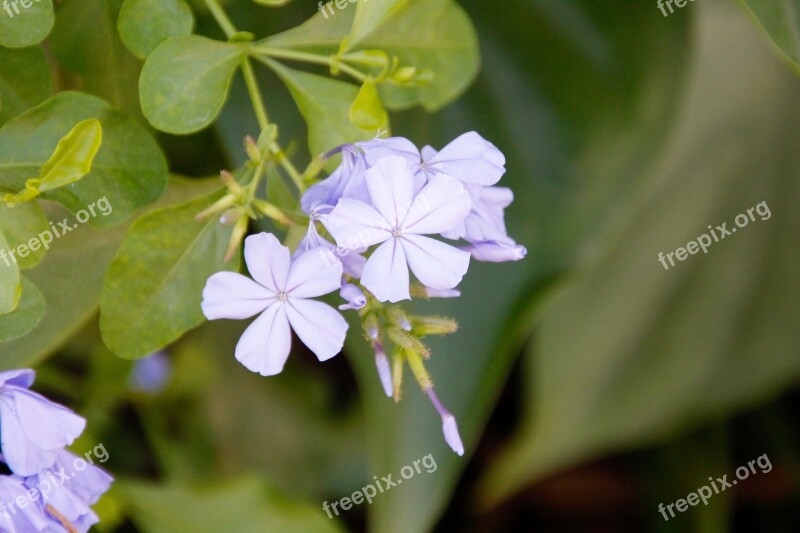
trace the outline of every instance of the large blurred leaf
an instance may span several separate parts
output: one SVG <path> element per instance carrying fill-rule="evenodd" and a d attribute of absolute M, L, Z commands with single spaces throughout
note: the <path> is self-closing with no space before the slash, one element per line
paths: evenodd
<path fill-rule="evenodd" d="M 140 116 L 137 86 L 141 65 L 122 43 L 117 32 L 117 19 L 123 0 L 66 0 L 59 4 L 57 22 L 49 41 L 53 52 L 61 65 L 71 72 L 80 76 L 82 83 L 78 88 L 102 98 L 117 108 L 135 116 Z"/>
<path fill-rule="evenodd" d="M 289 89 L 301 114 L 308 125 L 308 143 L 310 151 L 313 155 L 321 154 L 339 145 L 375 137 L 377 131 L 365 131 L 350 122 L 350 108 L 360 90 L 354 85 L 314 74 L 293 70 L 273 62 L 272 67 Z M 384 130 L 388 129 L 388 123 L 384 122 L 380 127 Z"/>
<path fill-rule="evenodd" d="M 800 72 L 800 0 L 740 0 L 740 2 L 779 51 L 792 62 L 793 66 Z"/>
<path fill-rule="evenodd" d="M 0 342 L 0 369 L 9 369 L 33 365 L 57 348 L 95 314 L 99 305 L 104 274 L 127 230 L 127 224 L 108 229 L 98 229 L 82 224 L 79 228 L 56 240 L 39 266 L 25 273 L 44 293 L 46 304 L 46 315 L 33 330 L 25 336 L 11 342 Z M 152 207 L 174 204 L 208 192 L 207 185 L 184 180 L 174 180 L 159 203 Z M 50 219 L 56 221 L 67 215 L 63 209 L 50 209 Z"/>
<path fill-rule="evenodd" d="M 10 255 L 11 250 L 8 241 L 4 235 L 2 228 L 0 228 L 0 316 L 12 312 L 18 305 L 22 287 L 18 265 Z"/>
<path fill-rule="evenodd" d="M 205 320 L 200 306 L 202 291 L 209 276 L 223 270 L 239 270 L 239 256 L 226 265 L 224 258 L 232 227 L 221 224 L 217 216 L 202 222 L 196 221 L 195 217 L 223 195 L 220 191 L 179 205 L 153 211 L 135 221 L 110 267 L 105 282 L 101 303 L 101 328 L 106 345 L 118 356 L 126 358 L 140 358 L 164 347 Z"/>
<path fill-rule="evenodd" d="M 528 258 L 515 264 L 473 264 L 461 287 L 463 296 L 457 300 L 421 303 L 414 311 L 454 316 L 462 324 L 459 333 L 430 343 L 433 353 L 430 369 L 441 399 L 458 418 L 468 455 L 474 451 L 477 440 L 522 343 L 531 320 L 525 318 L 543 302 L 553 275 L 565 269 L 591 236 L 601 231 L 621 212 L 632 208 L 621 200 L 642 188 L 636 183 L 657 152 L 670 125 L 670 113 L 680 100 L 686 50 L 686 18 L 677 15 L 667 21 L 651 4 L 603 4 L 592 1 L 534 2 L 513 1 L 498 10 L 495 4 L 477 1 L 465 2 L 473 20 L 481 21 L 485 67 L 473 91 L 435 117 L 419 114 L 393 116 L 396 132 L 438 148 L 459 134 L 474 128 L 506 152 L 508 173 L 499 184 L 511 187 L 516 195 L 507 220 L 510 233 L 529 248 Z M 396 406 L 381 393 L 371 353 L 355 335 L 349 348 L 364 396 L 370 442 L 372 473 L 394 473 L 411 461 L 432 452 L 440 469 L 394 489 L 369 507 L 372 530 L 384 532 L 429 531 L 447 502 L 465 462 L 444 445 L 439 417 L 413 382 L 408 383 L 403 400 Z"/>
<path fill-rule="evenodd" d="M 93 162 L 92 171 L 73 186 L 43 193 L 42 198 L 59 201 L 75 213 L 106 196 L 114 210 L 107 216 L 89 218 L 89 223 L 96 225 L 113 225 L 129 217 L 135 209 L 153 202 L 161 195 L 167 180 L 166 162 L 158 146 L 148 132 L 136 121 L 113 109 L 100 99 L 80 93 L 63 92 L 7 123 L 0 130 L 0 185 L 15 190 L 22 190 L 26 180 L 39 174 L 41 168 L 50 157 L 59 141 L 81 120 L 97 118 L 102 126 L 104 142 Z"/>
<path fill-rule="evenodd" d="M 476 36 L 471 21 L 453 0 L 411 0 L 386 16 L 379 15 L 384 9 L 379 7 L 373 11 L 383 22 L 376 25 L 372 31 L 366 31 L 354 49 L 383 49 L 399 58 L 402 64 L 433 72 L 433 81 L 418 87 L 410 88 L 387 87 L 383 90 L 386 106 L 391 109 L 404 108 L 419 104 L 428 110 L 437 110 L 453 100 L 462 93 L 474 79 L 479 66 L 479 55 Z M 327 54 L 337 52 L 341 41 L 349 32 L 354 10 L 343 10 L 327 21 L 320 12 L 301 26 L 269 38 L 265 42 L 271 46 L 311 50 Z M 383 2 L 388 6 L 398 2 Z"/>
<path fill-rule="evenodd" d="M 35 249 L 27 248 L 32 251 L 23 257 L 15 253 L 16 260 L 20 269 L 26 269 L 35 267 L 44 255 L 49 244 L 43 241 L 53 240 L 52 230 L 49 236 L 41 235 L 49 230 L 48 221 L 42 209 L 36 201 L 29 201 L 9 208 L 5 203 L 0 203 L 0 227 L 8 243 L 8 250 L 16 249 L 21 244 L 30 243 L 33 238 L 43 243 L 38 247 L 34 244 Z M 0 190 L 0 196 L 4 193 Z M 0 263 L 0 267 L 6 266 Z"/>
<path fill-rule="evenodd" d="M 42 102 L 50 96 L 52 89 L 52 83 L 49 67 L 41 48 L 36 47 L 14 50 L 0 47 L 0 126 L 13 117 Z"/>
<path fill-rule="evenodd" d="M 240 43 L 231 43 L 216 41 L 200 36 L 191 35 L 171 39 L 162 43 L 149 56 L 144 66 L 139 84 L 144 114 L 153 126 L 163 131 L 176 134 L 188 134 L 208 126 L 218 115 L 227 98 L 234 73 L 247 52 L 247 45 Z"/>
<path fill-rule="evenodd" d="M 0 13 L 0 45 L 14 48 L 23 47 L 39 43 L 47 36 L 53 25 L 54 17 L 52 0 L 30 0 L 27 8 L 17 3 L 4 1 L 3 9 Z"/>
<path fill-rule="evenodd" d="M 0 315 L 0 342 L 16 339 L 26 334 L 40 321 L 44 314 L 45 310 L 45 305 L 43 297 L 41 293 L 33 283 L 23 277 L 22 280 L 22 294 L 17 308 L 12 312 L 8 314 Z M 1 269 L 6 265 L 0 265 Z"/>
<path fill-rule="evenodd" d="M 356 6 L 356 10 L 351 31 L 347 39 L 347 49 L 352 48 L 360 43 L 362 39 L 388 18 L 403 8 L 407 5 L 408 0 L 383 0 L 379 2 L 358 2 Z"/>
<path fill-rule="evenodd" d="M 159 486 L 120 480 L 115 486 L 115 490 L 129 508 L 130 516 L 142 531 L 153 533 L 186 531 L 216 533 L 227 531 L 239 533 L 262 533 L 266 531 L 285 531 L 295 533 L 323 533 L 340 531 L 335 522 L 327 518 L 320 508 L 294 502 L 285 498 L 266 486 L 262 481 L 253 476 L 225 482 L 203 489 L 194 489 L 178 486 Z"/>
<path fill-rule="evenodd" d="M 483 484 L 486 501 L 495 502 L 534 479 L 595 455 L 646 444 L 766 400 L 800 379 L 800 286 L 797 266 L 800 261 L 800 157 L 796 124 L 800 116 L 800 82 L 767 51 L 739 11 L 719 4 L 714 7 L 694 6 L 701 14 L 693 79 L 666 156 L 648 182 L 652 184 L 631 215 L 620 217 L 601 250 L 585 269 L 585 274 L 546 314 L 529 354 L 529 392 L 523 432 Z M 765 208 L 745 227 L 666 271 L 657 259 L 659 252 L 667 253 L 708 232 L 708 224 L 734 226 L 734 217 L 764 201 L 773 215 L 765 221 Z"/>
<path fill-rule="evenodd" d="M 127 48 L 135 55 L 141 59 L 145 59 L 157 45 L 169 38 L 191 34 L 194 23 L 194 18 L 191 10 L 184 0 L 125 0 L 119 15 L 118 26 L 120 37 Z"/>

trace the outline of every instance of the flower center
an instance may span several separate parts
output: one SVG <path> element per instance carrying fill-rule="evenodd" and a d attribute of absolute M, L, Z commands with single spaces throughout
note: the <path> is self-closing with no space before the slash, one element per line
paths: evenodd
<path fill-rule="evenodd" d="M 279 292 L 278 295 L 278 300 L 281 302 L 286 302 L 288 298 L 288 294 L 285 292 Z"/>
<path fill-rule="evenodd" d="M 395 227 L 397 228 L 393 228 L 391 233 L 393 237 L 398 238 L 396 237 L 401 237 L 403 234 L 403 232 L 401 228 L 399 227 Z"/>

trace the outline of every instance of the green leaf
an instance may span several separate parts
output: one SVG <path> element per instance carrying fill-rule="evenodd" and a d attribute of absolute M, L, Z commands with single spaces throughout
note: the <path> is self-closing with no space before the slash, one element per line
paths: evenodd
<path fill-rule="evenodd" d="M 356 86 L 317 75 L 290 69 L 275 62 L 270 62 L 271 67 L 288 88 L 300 112 L 308 126 L 308 142 L 311 153 L 316 155 L 342 144 L 373 138 L 378 131 L 367 132 L 350 122 L 350 107 L 355 100 L 359 91 Z M 385 130 L 389 130 L 388 119 L 377 127 Z"/>
<path fill-rule="evenodd" d="M 739 0 L 744 9 L 749 13 L 774 46 L 780 51 L 781 55 L 790 61 L 796 71 L 800 73 L 800 0 Z"/>
<path fill-rule="evenodd" d="M 52 231 L 49 236 L 43 235 L 50 229 L 46 215 L 37 202 L 26 202 L 12 207 L 0 202 L 0 228 L 4 233 L 8 246 L 7 250 L 14 250 L 14 257 L 21 270 L 33 268 L 40 262 L 46 251 L 52 238 Z M 23 257 L 18 254 L 15 249 L 25 243 L 30 252 Z M 30 248 L 30 244 L 34 245 L 35 250 Z M 6 266 L 0 263 L 0 267 Z"/>
<path fill-rule="evenodd" d="M 800 251 L 800 204 L 797 186 L 800 175 L 797 122 L 800 118 L 800 82 L 764 47 L 745 19 L 729 5 L 713 4 L 701 18 L 693 77 L 670 146 L 659 167 L 647 178 L 648 190 L 631 201 L 633 210 L 618 221 L 614 232 L 593 247 L 599 251 L 583 269 L 584 274 L 546 313 L 528 355 L 528 392 L 522 432 L 483 482 L 485 502 L 496 503 L 531 482 L 580 461 L 660 441 L 760 404 L 795 386 L 800 375 L 800 359 L 791 356 L 800 344 L 800 284 L 796 283 Z M 735 218 L 743 213 L 749 224 L 716 243 L 709 234 L 711 246 L 665 270 L 658 258 L 709 232 L 708 225 L 736 228 Z M 765 201 L 750 221 L 746 212 Z"/>
<path fill-rule="evenodd" d="M 0 343 L 0 369 L 4 370 L 32 366 L 55 350 L 86 323 L 98 310 L 105 273 L 129 226 L 124 224 L 116 227 L 98 229 L 84 224 L 56 240 L 38 267 L 26 272 L 26 276 L 38 286 L 44 295 L 46 303 L 46 315 L 32 331 L 17 340 Z M 172 180 L 164 196 L 154 207 L 160 207 L 181 202 L 209 191 L 208 183 L 185 180 Z M 54 204 L 49 204 L 49 218 L 54 221 L 61 220 L 66 213 L 64 209 Z M 4 263 L 0 260 L 0 278 L 2 278 Z"/>
<path fill-rule="evenodd" d="M 47 99 L 52 91 L 52 82 L 49 67 L 41 48 L 36 47 L 14 50 L 0 47 L 0 94 L 0 126 L 12 118 Z"/>
<path fill-rule="evenodd" d="M 278 494 L 258 478 L 246 477 L 215 484 L 205 488 L 192 488 L 175 485 L 155 485 L 121 480 L 115 483 L 114 490 L 129 508 L 129 516 L 144 532 L 157 533 L 167 531 L 190 531 L 199 533 L 229 531 L 240 533 L 261 533 L 265 531 L 290 531 L 294 533 L 324 533 L 341 531 L 335 522 L 327 518 L 320 508 L 290 501 Z"/>
<path fill-rule="evenodd" d="M 438 110 L 461 95 L 473 81 L 479 69 L 480 57 L 475 31 L 469 18 L 453 0 L 410 0 L 399 9 L 387 13 L 380 24 L 359 39 L 359 44 L 352 49 L 381 49 L 397 57 L 403 66 L 410 66 L 433 73 L 433 80 L 418 86 L 401 86 L 381 84 L 380 88 L 384 103 L 388 109 L 393 110 L 419 105 L 430 111 Z M 320 12 L 301 26 L 271 37 L 263 41 L 271 46 L 304 50 L 327 54 L 337 54 L 341 42 L 349 32 L 354 10 L 343 10 L 326 20 Z M 383 2 L 388 5 L 396 2 Z"/>
<path fill-rule="evenodd" d="M 107 101 L 114 107 L 136 117 L 140 116 L 138 82 L 141 64 L 125 47 L 119 37 L 117 29 L 117 18 L 124 0 L 66 0 L 58 4 L 58 17 L 52 34 L 48 40 L 53 53 L 59 62 L 65 69 L 79 77 L 79 83 L 73 83 L 66 86 L 93 94 Z"/>
<path fill-rule="evenodd" d="M 9 256 L 10 250 L 10 246 L 4 235 L 1 227 L 0 229 L 0 316 L 6 314 L 11 313 L 18 305 L 22 288 L 20 278 L 19 268 L 16 262 Z"/>
<path fill-rule="evenodd" d="M 0 11 L 0 46 L 16 48 L 37 44 L 45 38 L 53 27 L 54 17 L 52 0 L 26 0 L 17 2 L 4 2 Z"/>
<path fill-rule="evenodd" d="M 374 131 L 386 124 L 388 120 L 388 116 L 381 102 L 374 80 L 369 77 L 363 84 L 349 111 L 349 118 L 352 123 L 362 129 L 367 130 Z"/>
<path fill-rule="evenodd" d="M 220 223 L 217 217 L 201 222 L 195 221 L 195 216 L 223 196 L 221 191 L 182 204 L 154 211 L 135 221 L 112 263 L 105 281 L 101 303 L 101 329 L 105 343 L 118 356 L 131 359 L 145 356 L 167 345 L 205 320 L 200 305 L 203 288 L 210 275 L 223 270 L 239 270 L 239 257 L 227 264 L 223 260 L 231 235 L 231 228 Z"/>
<path fill-rule="evenodd" d="M 145 59 L 160 43 L 170 38 L 192 34 L 194 23 L 194 18 L 191 10 L 184 0 L 125 0 L 118 18 L 118 29 L 121 40 L 132 53 L 141 59 Z"/>
<path fill-rule="evenodd" d="M 408 5 L 408 0 L 385 0 L 378 2 L 361 1 L 356 3 L 356 10 L 350 34 L 347 37 L 346 44 L 343 48 L 348 51 L 357 45 L 368 35 L 385 21 L 389 18 L 396 14 Z"/>
<path fill-rule="evenodd" d="M 74 128 L 59 141 L 54 152 L 42 167 L 39 177 L 28 179 L 25 184 L 25 189 L 16 194 L 7 194 L 3 199 L 11 205 L 28 201 L 36 197 L 41 193 L 69 185 L 77 181 L 91 171 L 92 162 L 102 142 L 102 129 L 100 123 L 95 119 L 87 119 L 76 124 Z"/>
<path fill-rule="evenodd" d="M 248 45 L 221 42 L 198 36 L 191 35 L 171 39 L 160 44 L 149 56 L 143 68 L 139 86 L 144 114 L 153 126 L 165 132 L 176 134 L 188 134 L 199 130 L 211 124 L 219 113 L 227 98 L 234 73 L 247 52 Z"/>
<path fill-rule="evenodd" d="M 12 312 L 8 314 L 0 315 L 0 342 L 8 341 L 21 337 L 34 328 L 44 315 L 45 311 L 45 305 L 43 296 L 37 287 L 23 276 L 22 281 L 22 296 L 16 309 Z M 0 268 L 4 268 L 4 265 L 0 265 Z"/>
<path fill-rule="evenodd" d="M 104 142 L 93 162 L 91 172 L 78 182 L 68 187 L 45 192 L 41 198 L 58 201 L 76 213 L 105 197 L 114 209 L 108 216 L 90 218 L 89 223 L 96 225 L 113 225 L 129 217 L 134 210 L 155 201 L 163 192 L 167 179 L 166 162 L 156 142 L 138 122 L 111 108 L 101 100 L 81 93 L 64 92 L 10 121 L 0 129 L 0 186 L 21 191 L 27 179 L 38 174 L 53 152 L 59 140 L 66 135 L 77 122 L 93 118 L 99 121 L 103 130 Z"/>

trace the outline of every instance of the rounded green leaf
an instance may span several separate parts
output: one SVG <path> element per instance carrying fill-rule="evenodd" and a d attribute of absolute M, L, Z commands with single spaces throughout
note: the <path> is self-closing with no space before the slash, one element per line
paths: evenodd
<path fill-rule="evenodd" d="M 16 48 L 37 44 L 45 38 L 53 27 L 54 17 L 52 0 L 20 0 L 13 2 L 4 0 L 0 6 L 0 46 Z"/>
<path fill-rule="evenodd" d="M 43 193 L 42 198 L 58 201 L 75 213 L 106 197 L 114 210 L 106 216 L 91 217 L 88 222 L 93 225 L 113 225 L 127 218 L 137 209 L 157 200 L 165 188 L 167 180 L 167 170 L 165 158 L 150 133 L 135 120 L 112 108 L 98 98 L 75 92 L 63 92 L 5 124 L 0 130 L 0 186 L 18 191 L 23 189 L 27 180 L 37 175 L 52 155 L 60 139 L 69 133 L 76 123 L 89 119 L 97 119 L 102 127 L 104 141 L 92 164 L 91 172 L 72 185 Z"/>
<path fill-rule="evenodd" d="M 17 307 L 13 312 L 4 315 L 0 315 L 0 342 L 9 341 L 23 336 L 33 329 L 43 317 L 45 313 L 45 302 L 42 294 L 36 286 L 30 281 L 23 277 L 22 280 L 22 293 L 21 298 Z"/>
<path fill-rule="evenodd" d="M 362 1 L 357 3 L 356 10 L 351 31 L 347 38 L 345 49 L 351 49 L 361 42 L 363 38 L 389 18 L 408 5 L 408 0 L 383 0 L 379 2 Z"/>
<path fill-rule="evenodd" d="M 13 250 L 16 261 L 21 270 L 32 268 L 39 264 L 49 245 L 43 242 L 41 235 L 49 229 L 48 220 L 44 212 L 37 202 L 29 201 L 10 207 L 0 201 L 0 227 L 7 241 L 9 251 Z M 25 243 L 28 252 L 23 252 L 24 256 L 18 253 L 17 248 Z M 5 266 L 0 256 L 0 267 Z M 44 241 L 49 240 L 46 236 Z"/>
<path fill-rule="evenodd" d="M 219 42 L 204 37 L 191 35 L 168 40 L 159 45 L 149 56 L 143 68 L 139 86 L 143 113 L 153 126 L 160 130 L 175 134 L 187 134 L 200 130 L 213 122 L 227 99 L 233 75 L 248 50 L 247 44 Z"/>
<path fill-rule="evenodd" d="M 154 211 L 135 221 L 110 267 L 103 287 L 100 324 L 104 342 L 118 356 L 126 358 L 140 358 L 162 348 L 205 320 L 200 305 L 202 292 L 208 277 L 221 270 L 238 270 L 239 257 L 227 264 L 223 261 L 231 234 L 231 228 L 220 223 L 216 216 L 204 222 L 197 222 L 194 217 L 221 197 L 221 191 L 182 204 Z"/>
<path fill-rule="evenodd" d="M 17 307 L 22 289 L 18 264 L 11 255 L 11 248 L 0 227 L 0 315 L 6 314 L 11 312 Z"/>
<path fill-rule="evenodd" d="M 360 91 L 354 85 L 314 74 L 293 70 L 271 61 L 271 66 L 288 88 L 301 114 L 308 125 L 309 147 L 312 154 L 320 154 L 336 146 L 374 137 L 378 128 L 389 130 L 388 118 L 369 133 L 350 122 L 350 108 Z"/>
<path fill-rule="evenodd" d="M 33 47 L 21 49 L 11 49 L 0 47 L 0 105 L 0 126 L 12 118 L 47 99 L 52 91 L 52 83 L 50 70 L 41 47 Z"/>
<path fill-rule="evenodd" d="M 382 104 L 374 80 L 370 79 L 366 79 L 351 107 L 349 113 L 350 121 L 361 129 L 375 131 L 387 122 L 388 116 Z"/>
<path fill-rule="evenodd" d="M 121 9 L 118 20 L 118 27 L 120 38 L 129 51 L 141 59 L 145 59 L 160 43 L 170 38 L 191 34 L 194 23 L 194 18 L 191 10 L 184 0 L 125 0 Z"/>

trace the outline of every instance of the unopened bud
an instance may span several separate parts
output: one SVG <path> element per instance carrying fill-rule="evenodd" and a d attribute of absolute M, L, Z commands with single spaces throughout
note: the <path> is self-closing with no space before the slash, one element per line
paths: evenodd
<path fill-rule="evenodd" d="M 422 337 L 432 335 L 445 335 L 455 333 L 458 329 L 458 324 L 456 320 L 451 318 L 434 316 L 412 316 L 413 327 L 411 333 Z"/>
<path fill-rule="evenodd" d="M 387 310 L 387 317 L 390 323 L 391 324 L 405 331 L 411 331 L 412 326 L 407 316 L 400 308 L 396 307 L 389 307 Z"/>
<path fill-rule="evenodd" d="M 380 337 L 380 333 L 378 320 L 377 316 L 373 312 L 366 315 L 363 321 L 363 328 L 368 338 L 372 341 L 377 341 Z"/>
<path fill-rule="evenodd" d="M 430 357 L 430 351 L 419 339 L 398 327 L 390 326 L 387 330 L 388 335 L 392 342 L 405 349 L 406 351 L 416 353 L 427 359 Z"/>
<path fill-rule="evenodd" d="M 255 139 L 249 135 L 245 137 L 245 149 L 248 156 L 252 162 L 256 163 L 260 163 L 262 159 L 260 151 L 256 143 Z"/>
<path fill-rule="evenodd" d="M 248 230 L 249 218 L 247 217 L 241 217 L 234 226 L 224 260 L 226 263 L 230 261 L 238 249 Z"/>

